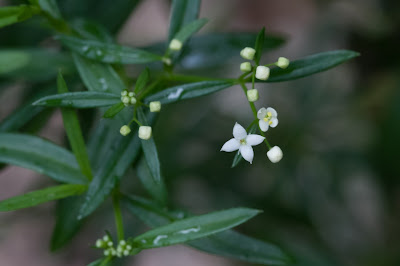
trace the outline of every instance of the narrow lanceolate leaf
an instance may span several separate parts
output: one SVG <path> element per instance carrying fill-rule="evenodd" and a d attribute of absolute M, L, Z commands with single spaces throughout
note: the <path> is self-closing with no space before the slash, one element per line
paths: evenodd
<path fill-rule="evenodd" d="M 76 158 L 82 172 L 88 179 L 88 180 L 92 180 L 92 173 L 90 164 L 85 144 L 82 133 L 77 116 L 74 110 L 69 108 L 62 108 L 61 110 L 65 129 L 71 146 Z M 67 93 L 68 89 L 60 71 L 57 79 L 58 91 L 60 93 Z"/>
<path fill-rule="evenodd" d="M 189 1 L 185 0 L 173 0 L 172 3 L 170 17 L 170 24 L 168 38 L 168 42 L 170 42 L 176 34 L 176 33 L 180 31 L 182 27 L 198 18 L 200 6 L 200 0 L 193 0 Z"/>
<path fill-rule="evenodd" d="M 347 50 L 335 50 L 337 51 L 332 51 L 316 54 L 291 62 L 286 69 L 274 68 L 271 69 L 270 76 L 267 81 L 261 81 L 256 79 L 257 82 L 279 82 L 292 80 L 304 77 L 327 70 L 347 61 L 360 55 L 358 53 L 353 51 Z"/>
<path fill-rule="evenodd" d="M 148 81 L 149 77 L 149 69 L 146 67 L 139 76 L 136 82 L 135 86 L 134 91 L 136 94 L 142 90 L 146 85 Z"/>
<path fill-rule="evenodd" d="M 87 58 L 105 63 L 135 64 L 142 64 L 161 60 L 161 56 L 142 50 L 138 49 L 114 44 L 106 43 L 94 40 L 86 40 L 70 36 L 58 36 L 58 39 L 66 46 L 73 51 Z"/>
<path fill-rule="evenodd" d="M 208 21 L 209 20 L 202 18 L 204 19 L 199 19 L 191 22 L 182 27 L 177 33 L 174 37 L 174 39 L 176 39 L 182 42 L 183 43 L 187 41 L 190 37 L 201 29 Z"/>
<path fill-rule="evenodd" d="M 125 105 L 120 101 L 121 102 L 117 103 L 109 108 L 110 109 L 107 109 L 103 116 L 105 118 L 112 118 L 125 108 Z"/>
<path fill-rule="evenodd" d="M 232 230 L 228 230 L 200 239 L 188 242 L 187 244 L 197 249 L 210 253 L 236 259 L 252 263 L 256 263 L 264 265 L 290 265 L 290 259 L 286 254 L 282 252 L 280 248 L 272 244 L 243 235 Z M 162 207 L 157 205 L 152 201 L 139 197 L 128 196 L 130 197 L 124 197 L 124 206 L 147 225 L 153 227 L 158 227 L 169 223 L 172 221 L 183 218 L 183 215 L 173 215 L 169 213 Z"/>
<path fill-rule="evenodd" d="M 263 27 L 261 31 L 258 33 L 255 44 L 255 51 L 256 51 L 255 55 L 254 60 L 256 63 L 258 65 L 260 61 L 263 50 L 265 37 L 265 27 Z"/>
<path fill-rule="evenodd" d="M 45 202 L 61 199 L 67 197 L 81 194 L 87 189 L 87 185 L 78 185 L 69 184 L 65 185 L 61 185 L 48 188 L 31 192 L 26 194 L 14 197 L 1 201 L 0 202 L 0 211 L 11 211 L 35 206 Z"/>
<path fill-rule="evenodd" d="M 41 106 L 56 107 L 86 108 L 93 108 L 97 107 L 110 106 L 115 104 L 121 102 L 120 95 L 109 93 L 97 92 L 91 91 L 86 92 L 77 92 L 65 93 L 54 95 L 47 96 L 40 99 L 34 102 L 33 105 Z"/>
<path fill-rule="evenodd" d="M 161 174 L 161 168 L 159 160 L 158 155 L 157 149 L 154 140 L 155 139 L 151 137 L 150 139 L 146 140 L 141 140 L 141 144 L 146 162 L 149 169 L 152 177 L 155 183 L 160 183 L 162 179 Z M 143 112 L 141 108 L 138 108 L 137 111 L 139 121 L 145 126 L 148 126 L 149 124 L 146 117 Z"/>
<path fill-rule="evenodd" d="M 90 152 L 96 172 L 93 180 L 90 185 L 83 204 L 82 205 L 79 212 L 79 219 L 82 219 L 92 213 L 104 200 L 110 193 L 119 179 L 124 175 L 127 169 L 136 159 L 140 150 L 140 142 L 136 135 L 133 132 L 137 131 L 137 128 L 132 128 L 132 133 L 128 135 L 129 136 L 122 136 L 119 132 L 117 123 L 113 120 L 106 120 L 99 126 L 98 131 L 90 145 Z"/>
<path fill-rule="evenodd" d="M 233 161 L 231 167 L 232 168 L 236 167 L 243 159 L 243 158 L 240 153 L 240 151 L 238 151 L 235 156 Z M 250 127 L 251 128 L 247 130 L 248 132 L 248 134 L 253 134 L 257 131 L 258 125 L 259 124 L 254 124 Z"/>
<path fill-rule="evenodd" d="M 24 21 L 25 20 L 40 12 L 40 10 L 31 6 L 25 5 L 21 5 L 17 6 L 11 6 L 1 7 L 0 10 L 0 28 L 5 26 Z"/>
<path fill-rule="evenodd" d="M 38 0 L 38 4 L 43 11 L 50 16 L 55 19 L 62 19 L 62 17 L 56 1 L 57 0 Z"/>
<path fill-rule="evenodd" d="M 85 39 L 89 39 L 101 41 L 108 43 L 112 43 L 113 42 L 113 38 L 112 36 L 103 25 L 96 23 L 93 21 L 85 19 L 80 18 L 73 21 L 72 24 L 73 29 L 82 37 Z"/>
<path fill-rule="evenodd" d="M 79 213 L 79 210 L 84 200 L 84 195 L 73 197 L 67 198 L 57 201 L 56 210 L 56 222 L 53 231 L 51 239 L 50 246 L 51 251 L 55 251 L 59 249 L 69 242 L 73 237 L 79 230 L 83 222 L 77 218 Z"/>
<path fill-rule="evenodd" d="M 148 166 L 146 161 L 145 160 L 141 160 L 137 166 L 137 174 L 141 182 L 145 188 L 148 192 L 155 200 L 164 205 L 166 205 L 167 197 L 167 190 L 162 178 L 159 182 L 155 182 L 155 181 Z"/>
<path fill-rule="evenodd" d="M 151 230 L 137 237 L 132 240 L 135 246 L 142 249 L 159 247 L 177 244 L 186 242 L 214 234 L 231 228 L 247 221 L 259 213 L 261 211 L 245 208 L 234 208 L 226 210 L 198 216 L 195 216 L 170 223 L 170 224 Z"/>
<path fill-rule="evenodd" d="M 73 54 L 73 58 L 81 78 L 88 90 L 92 91 L 113 93 L 120 94 L 125 88 L 124 84 L 114 69 L 109 65 L 98 62 L 84 58 L 76 54 Z"/>
<path fill-rule="evenodd" d="M 194 98 L 209 94 L 225 89 L 234 85 L 234 82 L 230 81 L 225 81 L 205 81 L 175 86 L 164 90 L 149 96 L 145 100 L 146 104 L 152 101 L 159 101 L 163 104 L 166 104 L 188 99 Z"/>
<path fill-rule="evenodd" d="M 101 258 L 95 261 L 94 261 L 87 265 L 88 266 L 106 266 L 110 265 L 111 261 L 111 257 L 108 256 L 108 257 Z"/>
<path fill-rule="evenodd" d="M 61 182 L 77 184 L 85 184 L 87 181 L 80 171 L 74 155 L 68 151 L 52 143 L 38 137 L 21 134 L 0 133 L 0 162 L 11 164 L 30 169 L 41 173 Z"/>

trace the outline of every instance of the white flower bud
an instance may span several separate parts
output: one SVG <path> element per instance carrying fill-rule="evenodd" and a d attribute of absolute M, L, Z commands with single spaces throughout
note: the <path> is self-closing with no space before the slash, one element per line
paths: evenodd
<path fill-rule="evenodd" d="M 107 256 L 111 255 L 111 251 L 109 250 L 104 250 L 104 252 L 103 252 L 105 256 Z"/>
<path fill-rule="evenodd" d="M 132 104 L 132 105 L 136 103 L 137 101 L 135 97 L 131 97 L 130 100 L 130 104 Z"/>
<path fill-rule="evenodd" d="M 125 104 L 129 104 L 130 100 L 130 97 L 126 96 L 123 96 L 121 99 L 121 101 Z"/>
<path fill-rule="evenodd" d="M 108 235 L 104 235 L 106 236 L 103 236 L 103 241 L 108 242 L 110 239 Z"/>
<path fill-rule="evenodd" d="M 125 246 L 126 245 L 126 241 L 124 240 L 120 240 L 119 243 L 120 246 Z"/>
<path fill-rule="evenodd" d="M 176 39 L 175 39 L 171 40 L 171 41 L 169 45 L 170 50 L 177 51 L 181 50 L 182 46 L 182 42 Z"/>
<path fill-rule="evenodd" d="M 128 251 L 132 249 L 132 246 L 131 245 L 127 245 L 126 247 L 126 251 L 127 249 Z"/>
<path fill-rule="evenodd" d="M 171 59 L 166 57 L 162 57 L 162 62 L 168 66 L 170 66 L 172 63 Z"/>
<path fill-rule="evenodd" d="M 256 89 L 251 89 L 247 91 L 247 97 L 249 102 L 254 102 L 258 100 L 259 98 L 258 90 Z"/>
<path fill-rule="evenodd" d="M 126 136 L 131 132 L 131 130 L 129 126 L 127 125 L 125 125 L 121 127 L 120 130 L 121 135 Z"/>
<path fill-rule="evenodd" d="M 110 247 L 114 246 L 113 245 L 113 242 L 110 241 L 106 244 Z"/>
<path fill-rule="evenodd" d="M 127 90 L 125 90 L 121 92 L 121 96 L 127 96 L 128 93 Z"/>
<path fill-rule="evenodd" d="M 290 62 L 287 58 L 283 57 L 279 57 L 277 62 L 276 65 L 281 68 L 284 69 L 288 67 Z"/>
<path fill-rule="evenodd" d="M 129 92 L 128 95 L 129 97 L 133 97 L 135 95 L 134 92 Z"/>
<path fill-rule="evenodd" d="M 139 128 L 139 132 L 138 134 L 140 139 L 147 140 L 151 138 L 152 132 L 152 128 L 149 126 L 140 126 Z"/>
<path fill-rule="evenodd" d="M 256 74 L 255 77 L 260 80 L 267 80 L 269 77 L 270 73 L 270 69 L 268 67 L 262 66 L 258 66 L 256 70 Z"/>
<path fill-rule="evenodd" d="M 276 163 L 280 161 L 282 159 L 283 155 L 282 151 L 279 146 L 274 146 L 274 147 L 270 149 L 267 153 L 267 155 L 269 159 L 272 163 Z"/>
<path fill-rule="evenodd" d="M 251 71 L 252 66 L 251 66 L 250 62 L 243 62 L 242 64 L 241 62 L 240 69 L 241 71 L 245 73 Z"/>
<path fill-rule="evenodd" d="M 150 102 L 149 108 L 150 106 L 150 112 L 159 112 L 161 109 L 161 105 L 160 101 L 152 101 L 154 102 Z"/>
<path fill-rule="evenodd" d="M 129 252 L 130 251 L 127 250 L 123 251 L 123 255 L 126 256 L 130 255 L 129 254 Z"/>
<path fill-rule="evenodd" d="M 242 57 L 243 58 L 249 60 L 253 60 L 255 53 L 256 52 L 255 49 L 249 47 L 245 47 L 245 48 L 241 50 L 240 54 Z"/>
<path fill-rule="evenodd" d="M 99 239 L 95 242 L 97 243 L 95 244 L 97 248 L 101 248 L 102 247 L 104 242 L 102 241 L 104 240 Z"/>

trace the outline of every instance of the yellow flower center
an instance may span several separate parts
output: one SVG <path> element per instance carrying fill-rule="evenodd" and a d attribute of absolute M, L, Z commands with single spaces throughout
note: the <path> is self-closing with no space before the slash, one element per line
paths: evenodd
<path fill-rule="evenodd" d="M 271 121 L 272 117 L 272 113 L 270 112 L 268 112 L 264 118 L 262 119 L 270 125 L 274 122 Z"/>

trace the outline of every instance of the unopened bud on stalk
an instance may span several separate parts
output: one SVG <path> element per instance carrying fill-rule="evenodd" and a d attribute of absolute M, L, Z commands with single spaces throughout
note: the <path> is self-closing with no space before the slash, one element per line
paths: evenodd
<path fill-rule="evenodd" d="M 259 98 L 258 90 L 256 89 L 251 89 L 247 91 L 247 97 L 249 102 L 254 102 L 258 100 Z"/>
<path fill-rule="evenodd" d="M 147 140 L 151 138 L 152 132 L 152 128 L 149 126 L 140 126 L 139 128 L 139 132 L 138 134 L 140 139 Z"/>
<path fill-rule="evenodd" d="M 268 67 L 262 66 L 258 66 L 256 70 L 256 74 L 255 77 L 260 80 L 267 80 L 269 77 L 270 73 L 270 69 Z"/>
<path fill-rule="evenodd" d="M 175 39 L 171 40 L 171 41 L 169 45 L 170 50 L 177 51 L 181 50 L 182 46 L 182 42 L 176 39 Z"/>
<path fill-rule="evenodd" d="M 250 62 L 243 62 L 242 64 L 241 62 L 240 69 L 241 71 L 245 73 L 251 71 L 252 66 L 251 66 Z"/>
<path fill-rule="evenodd" d="M 249 60 L 253 60 L 255 53 L 256 52 L 255 49 L 249 47 L 245 47 L 245 48 L 241 50 L 240 54 L 242 57 L 243 58 Z"/>
<path fill-rule="evenodd" d="M 269 159 L 272 163 L 276 163 L 280 161 L 282 159 L 283 155 L 282 151 L 279 146 L 274 146 L 274 147 L 270 149 L 267 153 L 267 155 Z"/>
<path fill-rule="evenodd" d="M 290 61 L 287 58 L 283 57 L 279 57 L 277 62 L 276 65 L 281 68 L 284 69 L 286 69 L 289 65 Z"/>
<path fill-rule="evenodd" d="M 126 136 L 131 132 L 131 130 L 129 126 L 127 125 L 125 125 L 121 127 L 120 130 L 121 135 Z"/>

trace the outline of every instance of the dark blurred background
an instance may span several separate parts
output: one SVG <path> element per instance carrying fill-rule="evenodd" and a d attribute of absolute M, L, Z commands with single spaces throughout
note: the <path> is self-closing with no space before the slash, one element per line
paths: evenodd
<path fill-rule="evenodd" d="M 256 84 L 261 96 L 256 108 L 273 106 L 279 113 L 279 126 L 267 132 L 268 141 L 283 148 L 284 158 L 279 164 L 272 164 L 267 160 L 265 147 L 256 147 L 253 165 L 243 162 L 236 168 L 230 168 L 234 153 L 219 153 L 220 148 L 231 136 L 234 122 L 247 126 L 252 120 L 252 114 L 245 97 L 238 86 L 212 95 L 163 108 L 154 132 L 172 205 L 197 213 L 237 206 L 245 206 L 264 210 L 265 212 L 237 229 L 253 237 L 276 243 L 296 258 L 297 265 L 306 266 L 342 265 L 351 266 L 400 266 L 400 54 L 400 0 L 288 0 L 282 1 L 202 0 L 201 17 L 209 18 L 210 22 L 202 32 L 258 32 L 264 25 L 268 33 L 278 33 L 288 40 L 282 48 L 266 52 L 261 62 L 273 62 L 281 55 L 292 60 L 323 51 L 339 49 L 350 49 L 360 52 L 362 56 L 326 72 L 302 79 L 283 83 Z M 99 252 L 89 248 L 105 229 L 114 227 L 112 214 L 107 203 L 84 226 L 80 235 L 66 248 L 52 255 L 47 249 L 54 221 L 52 214 L 54 204 L 45 204 L 32 209 L 0 214 L 0 265 L 84 265 L 99 256 Z M 134 12 L 125 14 L 129 18 L 117 32 L 118 42 L 125 45 L 142 46 L 166 39 L 169 14 L 169 1 L 147 0 L 139 3 Z M 137 266 L 173 265 L 250 265 L 201 253 L 182 246 L 175 246 L 143 252 L 125 263 Z M 33 46 L 53 46 L 48 30 L 40 30 L 40 24 L 35 19 L 0 30 L 0 49 Z M 47 184 L 47 179 L 28 170 L 8 166 L 0 172 L 0 194 L 2 199 L 29 191 Z M 4 119 L 22 101 L 21 92 L 35 88 L 29 82 L 0 77 L 0 119 Z M 61 144 L 65 142 L 60 112 L 48 113 L 51 120 L 39 131 L 40 135 Z M 198 75 L 238 77 L 240 60 L 238 56 L 232 63 L 217 69 L 198 71 Z M 132 233 L 143 230 L 144 226 L 126 213 L 126 225 Z M 0 1 L 1 5 L 12 4 L 18 1 Z M 117 25 L 104 25 L 115 32 Z M 136 178 L 132 170 L 128 178 Z"/>

